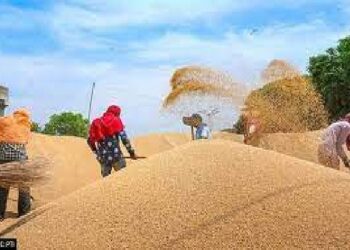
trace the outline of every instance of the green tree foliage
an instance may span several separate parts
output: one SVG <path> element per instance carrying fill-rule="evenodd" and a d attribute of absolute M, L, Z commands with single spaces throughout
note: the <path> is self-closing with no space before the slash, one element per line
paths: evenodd
<path fill-rule="evenodd" d="M 88 124 L 89 124 L 88 120 L 84 118 L 82 114 L 70 112 L 64 112 L 60 114 L 55 114 L 51 116 L 49 121 L 45 126 L 43 133 L 53 135 L 65 135 L 82 137 L 86 137 L 88 132 Z"/>
<path fill-rule="evenodd" d="M 310 58 L 308 68 L 313 84 L 318 92 L 321 94 L 325 102 L 325 105 L 329 112 L 332 120 L 336 120 L 350 111 L 350 36 L 339 41 L 338 46 L 334 48 L 329 48 L 325 53 Z"/>
<path fill-rule="evenodd" d="M 240 134 L 244 134 L 244 116 L 242 115 L 240 115 L 237 121 L 234 125 L 234 130 L 235 128 L 236 133 Z"/>
<path fill-rule="evenodd" d="M 34 122 L 32 122 L 31 130 L 32 132 L 41 133 L 42 131 L 42 129 L 38 123 Z"/>

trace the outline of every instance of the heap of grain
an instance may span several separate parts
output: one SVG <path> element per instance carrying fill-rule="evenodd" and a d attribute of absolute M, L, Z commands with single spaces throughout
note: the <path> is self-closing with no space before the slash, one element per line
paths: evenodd
<path fill-rule="evenodd" d="M 315 164 L 276 153 L 227 141 L 212 140 L 190 143 L 139 162 L 113 175 L 61 199 L 45 210 L 37 211 L 20 224 L 2 232 L 3 237 L 17 238 L 23 249 L 35 249 L 39 247 L 46 249 L 192 249 L 273 248 L 336 248 L 345 249 L 350 247 L 350 194 L 350 175 L 327 168 L 322 168 Z"/>
<path fill-rule="evenodd" d="M 273 82 L 287 78 L 290 78 L 300 76 L 300 72 L 294 67 L 288 63 L 282 60 L 279 60 L 275 59 L 270 62 L 266 69 L 265 68 L 261 74 L 261 81 L 264 85 L 265 84 Z"/>
<path fill-rule="evenodd" d="M 265 79 L 279 79 L 268 83 L 261 88 L 251 92 L 245 101 L 248 110 L 252 110 L 257 114 L 263 125 L 263 132 L 267 133 L 284 132 L 302 132 L 312 130 L 317 130 L 327 126 L 328 119 L 328 115 L 323 104 L 322 98 L 315 90 L 311 84 L 306 78 L 292 72 L 288 66 L 284 72 L 283 69 L 287 63 L 281 64 L 271 63 L 269 67 L 263 73 Z M 268 72 L 272 74 L 270 78 Z"/>

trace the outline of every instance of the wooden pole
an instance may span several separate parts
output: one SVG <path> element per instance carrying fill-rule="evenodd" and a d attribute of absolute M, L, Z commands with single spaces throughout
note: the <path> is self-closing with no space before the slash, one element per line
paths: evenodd
<path fill-rule="evenodd" d="M 94 92 L 95 86 L 95 82 L 93 82 L 91 92 L 90 102 L 89 104 L 88 119 L 89 123 L 91 122 L 90 119 L 91 119 L 91 115 L 92 105 Z"/>

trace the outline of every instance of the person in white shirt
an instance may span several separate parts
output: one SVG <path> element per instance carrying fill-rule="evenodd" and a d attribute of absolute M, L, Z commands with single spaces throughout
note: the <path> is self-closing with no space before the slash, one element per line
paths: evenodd
<path fill-rule="evenodd" d="M 198 114 L 194 114 L 193 113 L 192 118 L 195 122 L 195 126 L 196 130 L 195 137 L 196 140 L 203 139 L 210 139 L 211 133 L 209 128 L 207 124 L 203 122 L 202 116 Z"/>
<path fill-rule="evenodd" d="M 321 164 L 325 166 L 333 168 L 339 170 L 340 168 L 340 162 L 339 157 L 343 161 L 344 165 L 348 168 L 350 168 L 350 163 L 349 159 L 346 154 L 343 147 L 346 143 L 350 135 L 350 112 L 345 118 L 341 120 L 330 125 L 326 130 L 322 137 L 322 141 L 318 148 L 318 159 Z"/>

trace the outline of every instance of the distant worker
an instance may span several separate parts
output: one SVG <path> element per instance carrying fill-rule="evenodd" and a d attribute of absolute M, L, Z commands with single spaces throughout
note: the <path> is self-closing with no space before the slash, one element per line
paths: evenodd
<path fill-rule="evenodd" d="M 14 112 L 12 115 L 0 118 L 0 169 L 2 164 L 15 161 L 24 161 L 28 159 L 26 148 L 26 144 L 28 143 L 30 136 L 31 125 L 30 116 L 26 110 L 22 109 Z M 18 215 L 19 217 L 26 214 L 30 211 L 31 207 L 31 203 L 30 188 L 26 186 L 19 186 L 18 203 Z M 0 220 L 4 220 L 8 196 L 10 187 L 4 186 L 0 188 Z"/>
<path fill-rule="evenodd" d="M 345 143 L 350 150 L 349 138 L 350 134 L 350 113 L 346 117 L 340 121 L 334 123 L 329 126 L 326 130 L 322 137 L 322 142 L 319 146 L 318 151 L 318 158 L 320 163 L 325 166 L 333 168 L 339 170 L 340 168 L 340 163 L 339 156 L 347 168 L 350 168 L 350 163 L 348 158 L 343 147 Z"/>
<path fill-rule="evenodd" d="M 194 126 L 196 129 L 195 138 L 196 140 L 203 139 L 210 139 L 211 135 L 211 134 L 210 130 L 207 124 L 203 122 L 201 115 L 197 114 L 193 114 L 192 117 L 193 118 L 195 122 L 195 126 Z"/>
<path fill-rule="evenodd" d="M 125 131 L 124 130 L 124 126 L 122 122 L 120 117 L 121 111 L 120 107 L 113 105 L 106 110 L 102 117 L 95 119 L 92 123 L 90 127 L 89 133 L 88 144 L 92 150 L 97 156 L 97 160 L 101 163 L 101 175 L 105 177 L 111 174 L 112 168 L 116 171 L 122 168 L 126 167 L 126 162 L 123 156 L 120 146 L 120 140 L 122 141 L 132 159 L 136 159 L 135 151 L 132 147 Z"/>
<path fill-rule="evenodd" d="M 204 123 L 202 118 L 201 115 L 197 114 L 193 114 L 192 116 L 187 117 L 183 117 L 183 123 L 186 125 L 191 127 L 192 131 L 192 135 L 193 139 L 197 140 L 202 139 L 210 139 L 211 134 L 208 125 Z M 194 135 L 193 128 L 196 128 L 196 131 Z"/>
<path fill-rule="evenodd" d="M 262 126 L 261 122 L 259 118 L 258 112 L 254 112 L 250 110 L 251 111 L 246 111 L 243 113 L 244 133 L 244 143 L 247 144 L 254 146 L 259 146 L 259 144 L 262 132 Z"/>

